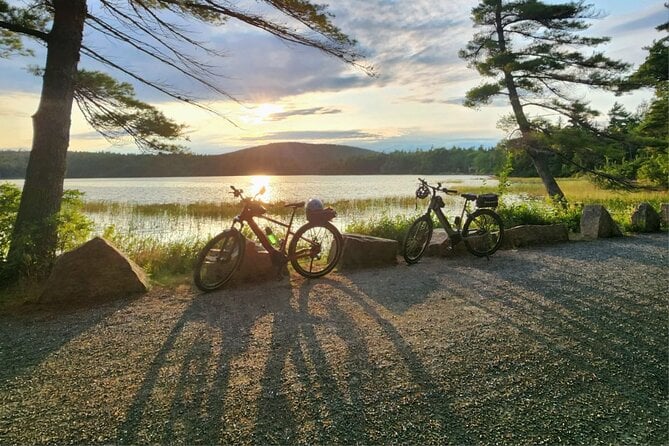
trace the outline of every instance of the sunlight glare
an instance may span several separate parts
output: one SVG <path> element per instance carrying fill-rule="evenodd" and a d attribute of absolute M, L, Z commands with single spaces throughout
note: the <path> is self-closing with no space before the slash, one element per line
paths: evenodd
<path fill-rule="evenodd" d="M 257 198 L 265 202 L 270 202 L 272 197 L 272 191 L 270 185 L 270 176 L 261 175 L 251 176 L 251 191 L 253 195 L 258 194 L 260 190 L 263 186 L 265 189 L 265 193 Z"/>
<path fill-rule="evenodd" d="M 241 121 L 251 124 L 260 124 L 266 122 L 271 119 L 272 114 L 280 113 L 284 111 L 284 107 L 275 104 L 263 103 L 251 109 L 250 113 L 246 115 L 241 117 Z"/>

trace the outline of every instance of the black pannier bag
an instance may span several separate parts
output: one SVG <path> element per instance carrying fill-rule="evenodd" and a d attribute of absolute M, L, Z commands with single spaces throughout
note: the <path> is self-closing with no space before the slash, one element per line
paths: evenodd
<path fill-rule="evenodd" d="M 336 212 L 333 208 L 329 207 L 328 208 L 311 210 L 307 210 L 306 213 L 307 220 L 312 223 L 324 223 L 330 221 L 336 217 Z"/>
<path fill-rule="evenodd" d="M 476 199 L 476 206 L 479 208 L 496 208 L 498 205 L 498 194 L 479 194 Z"/>

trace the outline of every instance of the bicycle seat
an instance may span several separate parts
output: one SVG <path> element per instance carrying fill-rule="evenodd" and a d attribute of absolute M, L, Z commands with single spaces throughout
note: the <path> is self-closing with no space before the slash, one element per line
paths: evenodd
<path fill-rule="evenodd" d="M 477 195 L 476 194 L 464 193 L 466 194 L 461 194 L 461 197 L 466 199 L 467 200 L 475 200 L 477 199 Z"/>
<path fill-rule="evenodd" d="M 284 207 L 289 208 L 293 208 L 298 209 L 296 208 L 304 207 L 305 203 L 303 200 L 302 202 L 298 202 L 294 203 L 285 204 Z"/>

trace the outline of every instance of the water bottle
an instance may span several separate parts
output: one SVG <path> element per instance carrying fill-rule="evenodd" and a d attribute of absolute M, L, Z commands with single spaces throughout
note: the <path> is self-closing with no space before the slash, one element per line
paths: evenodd
<path fill-rule="evenodd" d="M 265 229 L 266 234 L 268 239 L 273 246 L 275 246 L 276 245 L 278 240 L 277 239 L 276 235 L 273 232 L 271 228 L 272 227 L 267 226 Z"/>

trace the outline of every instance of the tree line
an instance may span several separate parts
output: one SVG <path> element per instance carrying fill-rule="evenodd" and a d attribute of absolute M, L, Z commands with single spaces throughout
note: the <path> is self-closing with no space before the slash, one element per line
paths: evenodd
<path fill-rule="evenodd" d="M 402 174 L 495 174 L 504 163 L 504 150 L 481 147 L 471 149 L 457 147 L 410 151 L 396 151 L 389 153 L 367 151 L 363 153 L 340 157 L 333 156 L 327 162 L 323 162 L 324 155 L 321 151 L 310 156 L 308 151 L 298 159 L 289 156 L 279 157 L 267 153 L 266 157 L 249 157 L 237 156 L 233 163 L 228 155 L 162 154 L 163 155 L 71 152 L 67 156 L 67 178 L 155 177 L 186 176 L 216 176 L 262 174 L 287 175 L 322 175 L 341 174 L 345 175 Z M 28 163 L 29 151 L 2 151 L 0 155 L 0 179 L 24 178 Z M 237 154 L 243 155 L 244 149 Z"/>

